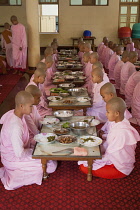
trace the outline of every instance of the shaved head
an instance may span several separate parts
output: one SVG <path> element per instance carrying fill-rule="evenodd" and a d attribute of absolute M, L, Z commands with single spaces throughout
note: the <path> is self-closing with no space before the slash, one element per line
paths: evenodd
<path fill-rule="evenodd" d="M 138 53 L 135 51 L 131 51 L 129 54 L 129 60 L 133 60 L 134 58 L 138 57 Z"/>
<path fill-rule="evenodd" d="M 16 106 L 19 106 L 21 104 L 27 104 L 32 102 L 33 101 L 34 103 L 34 99 L 33 96 L 29 93 L 25 91 L 21 91 L 19 92 L 18 92 L 15 98 L 15 102 Z"/>
<path fill-rule="evenodd" d="M 12 21 L 10 22 L 17 21 L 18 21 L 17 17 L 13 15 L 14 16 L 11 16 L 10 20 Z"/>
<path fill-rule="evenodd" d="M 104 42 L 109 39 L 107 37 L 103 37 L 103 42 Z"/>
<path fill-rule="evenodd" d="M 124 47 L 120 45 L 116 47 L 116 52 L 118 52 L 125 49 L 124 48 Z"/>
<path fill-rule="evenodd" d="M 49 55 L 52 55 L 53 53 L 53 48 L 49 46 L 45 49 L 44 53 L 45 57 Z"/>
<path fill-rule="evenodd" d="M 88 42 L 86 42 L 85 45 L 86 48 L 91 49 L 91 44 Z"/>
<path fill-rule="evenodd" d="M 92 74 L 93 74 L 99 77 L 103 78 L 103 72 L 101 68 L 98 67 L 92 70 Z"/>
<path fill-rule="evenodd" d="M 103 66 L 101 62 L 100 61 L 95 63 L 94 63 L 92 67 L 94 68 L 98 67 L 102 69 L 103 69 Z"/>
<path fill-rule="evenodd" d="M 122 115 L 123 115 L 126 109 L 126 105 L 123 99 L 119 97 L 115 97 L 113 98 L 107 102 L 107 107 L 109 107 L 112 111 L 117 112 L 118 112 Z"/>
<path fill-rule="evenodd" d="M 35 96 L 40 95 L 41 97 L 41 91 L 40 90 L 37 86 L 33 85 L 30 85 L 26 87 L 25 90 L 26 91 L 32 95 L 33 96 Z"/>
<path fill-rule="evenodd" d="M 10 24 L 6 22 L 5 24 L 4 22 L 4 28 L 6 29 L 10 29 Z"/>
<path fill-rule="evenodd" d="M 129 51 L 124 51 L 122 55 L 122 58 L 128 58 L 129 56 Z"/>
<path fill-rule="evenodd" d="M 53 62 L 53 57 L 51 56 L 47 56 L 45 60 L 46 63 L 50 63 Z"/>
<path fill-rule="evenodd" d="M 113 44 L 113 42 L 111 41 L 108 42 L 108 47 L 111 48 L 112 48 Z"/>
<path fill-rule="evenodd" d="M 46 64 L 43 62 L 39 62 L 36 67 L 38 69 L 42 69 L 40 68 L 45 69 L 46 69 Z"/>
<path fill-rule="evenodd" d="M 42 76 L 45 76 L 46 74 L 44 70 L 45 69 L 41 69 L 39 68 L 35 70 L 34 74 L 34 78 Z"/>
<path fill-rule="evenodd" d="M 84 57 L 90 58 L 90 53 L 89 52 L 85 52 L 83 56 Z"/>
<path fill-rule="evenodd" d="M 101 87 L 100 92 L 102 92 L 106 94 L 109 94 L 113 93 L 113 95 L 116 95 L 116 91 L 115 87 L 112 83 L 108 82 L 109 83 L 106 83 Z"/>
<path fill-rule="evenodd" d="M 94 52 L 90 54 L 90 57 L 96 58 L 98 61 L 99 57 L 99 56 L 97 52 Z"/>

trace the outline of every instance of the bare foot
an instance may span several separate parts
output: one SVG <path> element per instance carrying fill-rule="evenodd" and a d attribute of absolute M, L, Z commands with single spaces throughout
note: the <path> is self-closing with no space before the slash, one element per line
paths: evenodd
<path fill-rule="evenodd" d="M 15 74 L 19 73 L 18 72 L 18 70 L 16 70 L 12 73 Z"/>

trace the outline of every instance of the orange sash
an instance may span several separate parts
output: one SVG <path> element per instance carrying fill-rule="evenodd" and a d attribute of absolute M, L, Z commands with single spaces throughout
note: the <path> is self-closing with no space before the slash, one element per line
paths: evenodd
<path fill-rule="evenodd" d="M 12 38 L 12 32 L 8 30 L 4 30 L 2 33 L 4 39 L 7 44 L 11 43 L 11 41 L 9 37 L 10 35 Z"/>

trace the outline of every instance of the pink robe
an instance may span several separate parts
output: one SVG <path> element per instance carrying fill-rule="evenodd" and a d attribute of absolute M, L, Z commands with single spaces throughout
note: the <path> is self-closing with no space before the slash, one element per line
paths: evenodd
<path fill-rule="evenodd" d="M 126 51 L 135 51 L 134 44 L 134 42 L 130 43 L 132 44 L 127 44 L 126 47 Z"/>
<path fill-rule="evenodd" d="M 41 119 L 41 117 L 38 111 L 36 106 L 34 104 L 32 108 L 32 113 L 29 114 L 31 115 L 24 115 L 24 117 L 26 121 L 27 127 L 28 125 L 29 133 L 29 138 L 32 139 L 34 138 L 33 137 L 37 134 L 38 134 L 41 127 L 40 121 Z M 34 144 L 35 144 L 35 142 L 33 139 Z"/>
<path fill-rule="evenodd" d="M 122 67 L 121 72 L 121 80 L 120 93 L 125 95 L 125 87 L 128 80 L 131 75 L 135 72 L 136 72 L 136 68 L 135 68 L 134 64 L 130 63 L 132 62 L 127 61 Z"/>
<path fill-rule="evenodd" d="M 78 54 L 79 59 L 82 60 L 84 52 L 79 51 Z"/>
<path fill-rule="evenodd" d="M 95 160 L 92 166 L 92 170 L 97 170 L 105 166 L 106 165 L 114 165 L 116 169 L 126 175 L 129 175 L 132 171 L 134 167 L 135 159 L 135 152 L 137 141 L 139 141 L 140 137 L 138 133 L 135 128 L 132 127 L 127 119 L 125 119 L 122 121 L 117 123 L 113 122 L 110 130 L 107 137 L 107 142 L 105 154 L 102 157 L 102 159 Z M 88 166 L 86 161 L 78 161 L 78 165 L 82 164 L 87 167 Z"/>
<path fill-rule="evenodd" d="M 39 113 L 39 115 L 43 118 L 47 115 L 52 115 L 52 109 L 48 108 L 48 104 L 46 99 L 45 101 L 45 97 L 44 93 L 45 95 L 44 90 L 43 92 L 40 88 L 40 86 L 38 86 L 35 82 L 31 81 L 30 81 L 27 86 L 31 85 L 35 85 L 36 86 L 41 90 L 42 96 L 40 97 L 40 101 L 38 105 L 37 104 L 37 109 Z"/>
<path fill-rule="evenodd" d="M 54 75 L 54 73 L 52 67 L 48 68 L 46 72 L 46 76 L 44 84 L 44 89 L 46 96 L 50 96 L 50 89 L 52 88 L 56 88 L 56 85 L 53 85 L 52 82 L 52 78 Z"/>
<path fill-rule="evenodd" d="M 132 99 L 131 108 L 132 115 L 134 119 L 132 120 L 134 121 L 130 120 L 130 121 L 134 123 L 139 125 L 140 127 L 140 81 L 136 86 L 134 90 Z"/>
<path fill-rule="evenodd" d="M 1 47 L 4 48 L 5 48 L 6 52 L 6 59 L 9 66 L 9 67 L 13 67 L 13 57 L 11 56 L 12 54 L 12 43 L 10 42 L 11 43 L 6 43 L 6 41 L 1 33 Z M 8 36 L 11 41 L 12 37 Z M 8 28 L 7 31 L 9 31 Z"/>
<path fill-rule="evenodd" d="M 101 95 L 100 94 L 100 88 L 107 82 L 103 81 L 102 82 L 98 84 L 96 83 L 94 84 L 93 93 L 94 94 L 93 99 L 93 103 L 92 107 L 87 109 L 87 116 L 95 116 L 96 118 L 97 119 L 101 121 L 101 122 L 105 122 L 107 121 L 106 112 L 106 104 L 103 100 Z"/>
<path fill-rule="evenodd" d="M 138 83 L 139 81 L 140 83 L 140 72 L 138 71 L 137 71 L 133 73 L 129 78 L 126 84 L 125 89 L 125 101 L 127 105 L 128 108 L 132 107 L 131 106 L 132 99 L 134 90 L 136 86 Z"/>
<path fill-rule="evenodd" d="M 101 54 L 100 59 L 103 65 L 104 67 L 105 65 L 105 58 L 107 50 L 107 46 L 104 46 L 103 50 Z"/>
<path fill-rule="evenodd" d="M 114 77 L 116 85 L 116 89 L 120 89 L 121 83 L 120 79 L 121 81 L 120 76 L 121 78 L 121 71 L 122 67 L 124 64 L 124 62 L 120 60 L 120 62 L 119 60 L 115 66 L 114 71 Z"/>
<path fill-rule="evenodd" d="M 13 56 L 13 68 L 19 68 L 26 69 L 27 55 L 27 43 L 25 27 L 22 24 L 18 23 L 17 25 L 13 25 L 11 26 L 12 36 L 12 40 Z M 20 47 L 22 47 L 22 50 L 19 50 Z"/>
<path fill-rule="evenodd" d="M 84 72 L 86 77 L 85 84 L 84 83 L 83 87 L 86 87 L 88 90 L 90 85 L 91 87 L 92 75 L 91 77 L 92 69 L 92 64 L 89 62 L 85 64 Z"/>
<path fill-rule="evenodd" d="M 110 80 L 114 80 L 114 70 L 115 66 L 120 59 L 120 55 L 119 57 L 115 52 L 111 57 L 108 64 L 109 74 L 109 76 Z"/>
<path fill-rule="evenodd" d="M 41 185 L 42 181 L 42 173 L 43 175 L 41 160 L 32 159 L 32 156 L 33 150 L 31 147 L 31 143 L 29 139 L 29 134 L 27 125 L 23 115 L 22 119 L 21 119 L 14 114 L 14 110 L 12 110 L 3 115 L 3 116 L 0 121 L 1 124 L 3 124 L 0 137 L 1 149 L 1 160 L 4 167 L 0 168 L 0 177 L 5 189 L 9 190 L 13 190 L 25 185 L 30 185 L 35 183 L 39 185 Z M 49 161 L 47 164 L 47 173 L 51 173 L 55 171 L 57 166 L 57 162 L 53 161 Z"/>
<path fill-rule="evenodd" d="M 135 50 L 138 54 L 138 61 L 140 61 L 140 49 L 135 48 Z"/>
<path fill-rule="evenodd" d="M 111 49 L 107 47 L 106 49 L 106 53 L 104 59 L 104 65 L 107 70 L 108 68 L 108 64 L 111 57 L 114 53 L 115 52 Z"/>
<path fill-rule="evenodd" d="M 100 59 L 103 48 L 104 44 L 102 41 L 101 45 L 100 43 L 97 49 L 97 52 L 99 56 L 99 60 Z"/>

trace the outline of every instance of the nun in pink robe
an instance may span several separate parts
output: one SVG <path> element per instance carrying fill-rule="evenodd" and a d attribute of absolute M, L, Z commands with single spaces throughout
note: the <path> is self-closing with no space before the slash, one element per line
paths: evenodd
<path fill-rule="evenodd" d="M 82 86 L 85 87 L 88 89 L 90 82 L 92 79 L 91 75 L 92 71 L 92 64 L 89 62 L 85 64 L 84 73 L 86 77 L 85 84 Z"/>
<path fill-rule="evenodd" d="M 114 53 L 114 51 L 108 47 L 106 48 L 106 52 L 104 60 L 104 65 L 107 70 L 108 68 L 108 64 L 110 59 Z"/>
<path fill-rule="evenodd" d="M 133 95 L 134 90 L 136 86 L 140 81 L 140 72 L 138 71 L 137 71 L 133 73 L 129 78 L 126 84 L 125 89 L 125 101 L 127 105 L 128 109 L 129 108 L 131 107 L 131 103 Z"/>
<path fill-rule="evenodd" d="M 134 64 L 130 63 L 132 62 L 127 61 L 122 67 L 121 72 L 121 80 L 120 78 L 121 84 L 120 89 L 120 93 L 125 95 L 125 87 L 128 80 L 131 75 L 135 72 L 136 72 L 136 68 L 135 68 Z"/>
<path fill-rule="evenodd" d="M 120 56 L 116 54 L 116 51 L 111 57 L 108 64 L 109 74 L 109 76 L 110 80 L 114 80 L 114 70 L 115 66 L 120 59 Z"/>
<path fill-rule="evenodd" d="M 140 81 L 136 86 L 134 90 L 132 100 L 131 107 L 132 117 L 134 117 L 130 119 L 130 123 L 131 122 L 135 124 L 138 124 L 140 127 Z"/>
<path fill-rule="evenodd" d="M 135 51 L 134 44 L 134 42 L 131 43 L 126 45 L 126 51 L 130 51 L 128 52 L 132 51 Z"/>
<path fill-rule="evenodd" d="M 17 25 L 13 25 L 11 26 L 12 36 L 12 40 L 13 56 L 13 68 L 20 68 L 23 72 L 26 68 L 27 58 L 27 43 L 25 27 L 22 24 L 18 23 Z M 18 48 L 22 48 L 22 50 L 21 50 Z"/>
<path fill-rule="evenodd" d="M 52 78 L 54 75 L 54 73 L 52 67 L 51 67 L 49 68 L 48 68 L 46 72 L 46 76 L 44 84 L 44 89 L 46 96 L 50 96 L 50 89 L 52 88 L 56 88 L 57 86 L 52 84 Z"/>
<path fill-rule="evenodd" d="M 135 48 L 135 50 L 138 54 L 138 61 L 140 61 L 140 49 Z"/>
<path fill-rule="evenodd" d="M 87 109 L 87 111 L 86 115 L 89 116 L 95 116 L 95 118 L 102 122 L 106 122 L 107 121 L 106 112 L 106 104 L 103 100 L 101 95 L 100 94 L 100 89 L 106 82 L 107 81 L 102 81 L 102 82 L 98 84 L 96 83 L 94 84 L 93 93 L 94 95 L 92 101 L 93 99 L 92 104 L 93 104 L 92 107 Z"/>
<path fill-rule="evenodd" d="M 116 85 L 116 89 L 120 89 L 121 83 L 121 78 L 120 80 L 121 75 L 121 71 L 122 67 L 124 64 L 124 63 L 121 59 L 120 62 L 119 60 L 115 66 L 114 71 L 114 77 Z"/>
<path fill-rule="evenodd" d="M 78 54 L 79 59 L 82 60 L 84 53 L 84 52 L 79 51 Z"/>
<path fill-rule="evenodd" d="M 40 160 L 32 159 L 32 154 L 33 150 L 31 147 L 31 142 L 29 139 L 29 133 L 27 125 L 23 115 L 22 119 L 18 117 L 14 114 L 14 110 L 12 110 L 3 115 L 3 116 L 0 121 L 1 124 L 3 124 L 0 136 L 1 150 L 1 161 L 4 167 L 0 167 L 0 177 L 5 189 L 9 190 L 13 190 L 25 185 L 27 185 L 36 184 L 41 185 L 42 181 L 42 177 L 43 173 L 42 169 L 42 165 Z M 50 160 L 47 164 L 47 172 L 49 173 L 53 173 L 56 169 L 57 165 L 57 161 L 52 161 Z"/>
<path fill-rule="evenodd" d="M 105 166 L 106 165 L 111 165 L 113 164 L 117 170 L 126 175 L 130 174 L 134 168 L 135 158 L 135 152 L 137 141 L 139 141 L 140 137 L 138 133 L 135 128 L 132 127 L 127 119 L 125 119 L 122 121 L 117 123 L 113 122 L 112 123 L 111 128 L 107 136 L 107 142 L 105 154 L 101 157 L 103 159 L 95 160 L 92 166 L 92 170 L 97 170 Z M 83 164 L 86 168 L 88 165 L 86 161 L 85 161 L 78 161 L 78 165 L 79 165 Z"/>
<path fill-rule="evenodd" d="M 41 90 L 42 96 L 40 98 L 40 102 L 37 106 L 37 111 L 38 109 L 39 114 L 41 117 L 42 118 L 43 118 L 47 115 L 52 115 L 52 109 L 48 108 L 47 100 L 45 100 L 45 95 L 44 90 L 40 89 L 40 85 L 43 85 L 41 84 L 37 85 L 34 81 L 30 81 L 27 86 L 32 85 L 39 86 L 37 87 Z M 42 86 L 41 87 L 42 89 Z"/>

